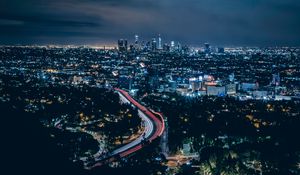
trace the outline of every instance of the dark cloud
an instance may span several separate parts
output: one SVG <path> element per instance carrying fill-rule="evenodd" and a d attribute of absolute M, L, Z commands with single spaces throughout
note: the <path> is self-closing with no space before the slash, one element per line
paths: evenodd
<path fill-rule="evenodd" d="M 2 19 L 0 17 L 0 25 L 32 25 L 32 26 L 36 25 L 48 27 L 60 26 L 63 27 L 96 27 L 100 26 L 100 23 L 98 21 L 97 23 L 92 21 L 82 21 L 74 19 L 62 19 L 58 17 L 50 17 L 46 15 L 33 16 L 29 16 L 23 15 L 25 16 L 6 16 L 6 17 Z"/>
<path fill-rule="evenodd" d="M 218 45 L 259 45 L 263 46 L 268 45 L 300 45 L 300 1 L 296 0 L 180 0 L 50 0 L 2 0 L 0 3 L 0 43 L 49 43 L 92 44 L 111 43 L 120 38 L 132 38 L 135 33 L 146 39 L 157 36 L 159 32 L 163 37 L 164 41 L 171 40 L 178 40 L 188 44 L 199 45 L 206 41 Z"/>

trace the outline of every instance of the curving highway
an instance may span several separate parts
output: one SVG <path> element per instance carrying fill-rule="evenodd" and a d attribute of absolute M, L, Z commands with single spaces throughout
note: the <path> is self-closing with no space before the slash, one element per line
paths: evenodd
<path fill-rule="evenodd" d="M 105 156 L 95 158 L 95 164 L 86 168 L 89 169 L 102 165 L 105 163 L 111 162 L 115 160 L 116 157 L 121 157 L 121 158 L 129 155 L 143 148 L 144 144 L 142 144 L 143 139 L 145 141 L 151 142 L 155 139 L 161 136 L 165 128 L 164 120 L 163 119 L 162 115 L 151 110 L 152 111 L 149 110 L 145 107 L 140 104 L 129 95 L 128 92 L 118 88 L 115 88 L 115 91 L 117 91 L 119 95 L 121 100 L 125 103 L 131 104 L 133 106 L 138 109 L 138 114 L 141 118 L 143 122 L 144 128 L 145 128 L 143 133 L 138 138 L 131 142 L 113 151 L 109 154 Z M 157 116 L 158 114 L 159 118 L 157 118 L 156 114 Z M 156 115 L 154 115 L 155 112 Z"/>

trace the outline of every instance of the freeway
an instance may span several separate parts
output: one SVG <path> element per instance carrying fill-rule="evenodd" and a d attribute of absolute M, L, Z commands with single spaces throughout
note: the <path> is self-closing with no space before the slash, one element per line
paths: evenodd
<path fill-rule="evenodd" d="M 109 154 L 105 156 L 95 158 L 96 163 L 90 167 L 86 168 L 89 169 L 102 165 L 105 163 L 109 162 L 114 161 L 116 157 L 120 157 L 122 158 L 127 156 L 143 148 L 144 144 L 142 144 L 142 140 L 147 141 L 151 143 L 153 140 L 161 136 L 165 128 L 165 126 L 163 118 L 161 114 L 153 111 L 152 112 L 145 107 L 140 104 L 129 95 L 128 92 L 118 88 L 115 88 L 115 91 L 117 91 L 119 95 L 121 100 L 126 103 L 128 103 L 132 105 L 138 109 L 138 114 L 141 118 L 143 122 L 144 128 L 145 128 L 143 133 L 138 138 L 131 142 L 113 151 Z M 158 114 L 159 118 L 156 116 Z"/>

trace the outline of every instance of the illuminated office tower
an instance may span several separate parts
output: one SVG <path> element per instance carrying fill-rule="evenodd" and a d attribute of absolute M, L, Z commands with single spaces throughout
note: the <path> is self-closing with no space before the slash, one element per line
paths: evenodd
<path fill-rule="evenodd" d="M 175 51 L 175 42 L 173 41 L 171 41 L 170 50 L 171 52 Z"/>
<path fill-rule="evenodd" d="M 155 38 L 153 38 L 151 42 L 151 49 L 152 51 L 156 51 L 157 49 L 157 43 Z"/>
<path fill-rule="evenodd" d="M 161 50 L 162 48 L 162 42 L 160 34 L 159 33 L 158 42 L 158 49 Z"/>
<path fill-rule="evenodd" d="M 137 35 L 135 35 L 135 45 L 138 45 L 139 36 Z"/>
<path fill-rule="evenodd" d="M 141 46 L 139 42 L 139 37 L 140 36 L 136 35 L 135 36 L 134 49 L 138 50 L 142 47 Z"/>

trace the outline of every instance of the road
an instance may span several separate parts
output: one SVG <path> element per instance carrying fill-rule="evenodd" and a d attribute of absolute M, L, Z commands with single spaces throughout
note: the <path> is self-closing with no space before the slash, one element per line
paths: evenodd
<path fill-rule="evenodd" d="M 121 89 L 115 87 L 115 91 L 117 91 L 119 95 L 121 100 L 125 103 L 128 103 L 132 105 L 136 108 L 138 109 L 138 114 L 141 118 L 144 125 L 144 131 L 138 138 L 131 142 L 113 151 L 109 154 L 101 157 L 95 158 L 95 164 L 90 167 L 86 168 L 89 169 L 102 165 L 105 163 L 109 162 L 114 161 L 116 157 L 120 157 L 122 158 L 127 156 L 143 148 L 142 140 L 144 140 L 150 142 L 150 143 L 155 139 L 161 136 L 165 128 L 164 120 L 163 119 L 161 114 L 157 116 L 152 112 L 150 111 L 145 107 L 140 104 L 135 100 L 125 91 Z"/>

